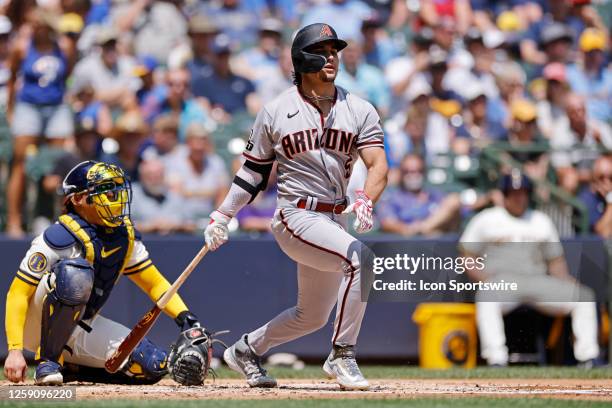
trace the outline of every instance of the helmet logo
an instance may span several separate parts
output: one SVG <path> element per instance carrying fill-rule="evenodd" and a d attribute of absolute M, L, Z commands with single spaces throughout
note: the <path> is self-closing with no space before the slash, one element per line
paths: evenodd
<path fill-rule="evenodd" d="M 333 37 L 333 34 L 330 27 L 329 26 L 325 24 L 321 29 L 319 36 L 320 38 L 323 37 Z"/>

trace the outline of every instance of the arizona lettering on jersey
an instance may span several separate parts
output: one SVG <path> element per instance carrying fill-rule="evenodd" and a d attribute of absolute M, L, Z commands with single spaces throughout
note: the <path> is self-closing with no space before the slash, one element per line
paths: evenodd
<path fill-rule="evenodd" d="M 337 86 L 335 100 L 329 115 L 325 118 L 320 110 L 303 96 L 295 85 L 266 105 L 258 115 L 245 149 L 244 156 L 248 159 L 258 163 L 268 163 L 278 160 L 278 185 L 279 197 L 291 200 L 308 196 L 330 202 L 344 197 L 353 165 L 358 156 L 358 150 L 367 147 L 384 147 L 384 137 L 378 114 L 371 104 Z"/>

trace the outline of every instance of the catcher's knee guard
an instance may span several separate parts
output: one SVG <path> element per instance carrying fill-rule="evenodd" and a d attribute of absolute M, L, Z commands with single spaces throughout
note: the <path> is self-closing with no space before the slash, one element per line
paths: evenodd
<path fill-rule="evenodd" d="M 128 376 L 154 383 L 158 382 L 168 372 L 167 367 L 167 355 L 166 351 L 160 348 L 145 337 L 134 350 L 128 360 L 122 371 Z"/>
<path fill-rule="evenodd" d="M 41 323 L 40 358 L 44 360 L 58 361 L 63 349 L 80 319 L 93 287 L 94 277 L 94 270 L 85 259 L 77 258 L 75 259 L 62 260 L 53 265 L 49 282 L 51 290 L 44 299 Z"/>

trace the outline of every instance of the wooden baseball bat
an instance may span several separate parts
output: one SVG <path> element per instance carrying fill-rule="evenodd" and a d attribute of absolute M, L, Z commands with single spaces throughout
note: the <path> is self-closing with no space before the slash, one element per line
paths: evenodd
<path fill-rule="evenodd" d="M 178 290 L 208 251 L 208 247 L 204 245 L 180 275 L 171 286 L 149 311 L 144 315 L 122 342 L 114 353 L 105 363 L 106 370 L 110 373 L 115 373 L 149 331 L 165 307 L 172 297 Z"/>

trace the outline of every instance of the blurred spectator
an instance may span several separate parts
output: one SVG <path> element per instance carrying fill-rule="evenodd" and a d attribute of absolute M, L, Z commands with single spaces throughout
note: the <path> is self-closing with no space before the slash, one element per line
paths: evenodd
<path fill-rule="evenodd" d="M 381 223 L 381 231 L 399 234 L 406 236 L 421 235 L 429 236 L 452 231 L 458 227 L 459 220 L 460 200 L 457 194 L 445 194 L 440 191 L 425 186 L 425 163 L 421 156 L 414 154 L 409 154 L 401 161 L 400 172 L 400 188 L 388 189 L 377 206 L 377 215 Z"/>
<path fill-rule="evenodd" d="M 163 98 L 163 86 L 157 85 L 155 82 L 154 74 L 157 67 L 157 61 L 151 56 L 142 56 L 138 61 L 133 70 L 133 75 L 140 79 L 140 86 L 135 95 L 140 107 L 151 95 L 155 94 L 159 99 Z"/>
<path fill-rule="evenodd" d="M 254 45 L 259 25 L 258 21 L 261 16 L 259 13 L 262 9 L 249 4 L 249 1 L 243 0 L 212 0 L 204 3 L 199 11 L 203 15 L 208 16 L 219 27 L 222 32 L 228 36 L 233 43 L 239 43 L 245 47 Z"/>
<path fill-rule="evenodd" d="M 565 47 L 575 41 L 587 25 L 603 28 L 603 24 L 597 14 L 589 4 L 580 4 L 571 0 L 547 1 L 548 11 L 543 17 L 533 22 L 528 29 L 521 43 L 521 53 L 524 60 L 531 64 L 542 65 L 548 62 L 566 62 L 558 59 L 550 59 L 550 54 L 560 54 Z M 538 44 L 542 45 L 544 53 L 538 49 Z M 576 3 L 573 7 L 572 3 Z"/>
<path fill-rule="evenodd" d="M 96 42 L 99 49 L 82 59 L 76 64 L 72 78 L 73 88 L 78 89 L 85 84 L 91 84 L 95 91 L 95 99 L 108 104 L 111 109 L 135 106 L 134 92 L 138 90 L 138 79 L 133 76 L 135 62 L 134 58 L 124 55 L 119 55 L 117 47 L 118 34 L 113 28 L 103 28 L 97 33 Z"/>
<path fill-rule="evenodd" d="M 165 168 L 165 172 L 169 174 L 174 172 L 175 167 L 180 166 L 180 162 L 185 159 L 185 146 L 179 144 L 179 138 L 178 134 L 179 124 L 178 120 L 175 115 L 170 114 L 166 114 L 158 117 L 154 123 L 153 128 L 152 136 L 148 146 L 143 150 L 142 155 L 143 160 L 157 160 L 161 161 Z"/>
<path fill-rule="evenodd" d="M 220 118 L 222 122 L 229 120 L 233 114 L 241 112 L 249 112 L 254 116 L 259 109 L 260 103 L 255 91 L 255 87 L 252 82 L 245 78 L 234 74 L 230 66 L 231 46 L 229 39 L 226 35 L 220 33 L 215 39 L 212 46 L 214 54 L 212 69 L 200 77 L 197 81 L 192 83 L 192 90 L 195 96 L 206 98 L 211 107 L 211 113 L 215 119 Z"/>
<path fill-rule="evenodd" d="M 426 70 L 424 73 L 432 88 L 432 94 L 437 100 L 447 101 L 451 100 L 460 101 L 461 99 L 457 93 L 450 89 L 446 80 L 449 66 L 448 64 L 449 58 L 449 54 L 442 50 L 434 48 L 430 51 Z"/>
<path fill-rule="evenodd" d="M 512 124 L 509 129 L 508 140 L 511 147 L 510 156 L 517 161 L 523 166 L 522 171 L 534 180 L 545 180 L 549 165 L 549 157 L 547 153 L 548 146 L 540 136 L 537 124 L 537 107 L 530 101 L 526 99 L 517 99 L 512 102 L 511 109 Z"/>
<path fill-rule="evenodd" d="M 327 2 L 322 2 L 309 8 L 304 15 L 302 19 L 302 27 L 314 23 L 325 23 L 333 26 L 338 36 L 346 41 L 351 40 L 357 40 L 361 38 L 361 27 L 362 21 L 370 16 L 372 11 L 366 4 L 358 0 L 331 0 Z"/>
<path fill-rule="evenodd" d="M 277 67 L 270 75 L 262 79 L 257 87 L 257 93 L 263 104 L 264 104 L 270 101 L 287 89 L 292 86 L 293 82 L 292 74 L 293 72 L 293 66 L 291 58 L 291 48 L 288 46 L 284 46 L 281 51 Z"/>
<path fill-rule="evenodd" d="M 510 112 L 510 106 L 514 100 L 524 98 L 525 92 L 526 75 L 518 63 L 511 61 L 513 62 L 500 63 L 496 63 L 493 70 L 498 88 L 500 92 L 500 100 L 504 125 L 508 127 L 511 125 L 512 118 Z"/>
<path fill-rule="evenodd" d="M 612 149 L 612 131 L 609 125 L 589 117 L 586 108 L 586 102 L 584 97 L 576 94 L 571 94 L 567 96 L 565 104 L 566 116 L 558 122 L 551 139 L 552 155 L 552 163 L 556 170 L 560 185 L 569 192 L 574 194 L 580 184 L 588 183 L 591 179 L 591 172 L 595 160 L 599 155 L 602 147 L 608 150 Z"/>
<path fill-rule="evenodd" d="M 277 191 L 276 164 L 272 170 L 265 190 L 259 193 L 255 200 L 238 212 L 237 217 L 241 230 L 249 232 L 270 232 L 271 228 L 271 220 L 276 209 L 277 201 Z"/>
<path fill-rule="evenodd" d="M 182 197 L 168 188 L 165 178 L 165 168 L 161 161 L 153 159 L 143 161 L 139 166 L 139 181 L 132 184 L 133 197 L 131 207 L 131 217 L 139 231 L 143 233 L 151 233 L 166 234 L 180 232 L 193 232 L 195 225 L 185 220 Z"/>
<path fill-rule="evenodd" d="M 413 78 L 426 69 L 429 63 L 429 49 L 433 41 L 433 33 L 431 29 L 426 27 L 416 34 L 410 46 L 410 50 L 409 55 L 402 56 L 392 59 L 384 69 L 386 80 L 392 90 L 391 115 L 406 109 L 409 99 L 407 93 Z"/>
<path fill-rule="evenodd" d="M 12 25 L 9 19 L 5 16 L 0 15 L 0 106 L 6 108 L 8 100 L 8 83 L 11 75 L 10 68 L 10 34 L 12 29 Z"/>
<path fill-rule="evenodd" d="M 95 99 L 95 91 L 91 85 L 92 84 L 82 83 L 73 88 L 72 108 L 75 116 L 76 122 L 87 128 L 93 129 L 101 135 L 108 136 L 113 126 L 113 121 L 111 111 L 105 103 Z"/>
<path fill-rule="evenodd" d="M 134 37 L 133 43 L 136 55 L 151 55 L 160 63 L 165 63 L 171 50 L 183 41 L 187 33 L 187 23 L 180 9 L 182 0 L 135 0 L 130 2 L 122 2 L 113 6 L 110 18 L 111 24 L 116 26 L 121 32 L 131 32 Z"/>
<path fill-rule="evenodd" d="M 179 68 L 170 70 L 166 76 L 166 82 L 162 92 L 164 96 L 161 100 L 156 93 L 151 95 L 144 101 L 142 109 L 143 114 L 148 123 L 153 123 L 158 116 L 162 114 L 175 114 L 179 119 L 179 134 L 180 140 L 185 140 L 186 130 L 190 123 L 194 122 L 205 123 L 209 123 L 208 117 L 201 103 L 192 97 L 189 92 L 190 74 L 186 69 Z"/>
<path fill-rule="evenodd" d="M 546 97 L 537 103 L 537 124 L 543 135 L 546 139 L 552 139 L 555 127 L 558 121 L 565 117 L 565 99 L 568 93 L 569 87 L 567 81 L 566 69 L 563 64 L 557 62 L 546 65 L 543 71 L 543 75 L 545 82 L 544 89 Z"/>
<path fill-rule="evenodd" d="M 612 238 L 612 157 L 609 155 L 599 156 L 594 163 L 590 184 L 581 189 L 578 197 L 586 207 L 588 212 L 590 231 L 596 233 L 601 237 L 607 239 Z"/>
<path fill-rule="evenodd" d="M 217 25 L 207 17 L 202 15 L 197 15 L 192 17 L 189 23 L 189 36 L 191 43 L 191 49 L 192 59 L 186 64 L 192 76 L 191 81 L 195 81 L 209 69 L 214 56 L 211 46 L 213 40 L 219 32 Z"/>
<path fill-rule="evenodd" d="M 392 59 L 400 55 L 399 51 L 392 41 L 388 36 L 383 28 L 383 21 L 375 15 L 362 21 L 361 31 L 363 38 L 363 52 L 366 63 L 377 67 L 383 70 Z"/>
<path fill-rule="evenodd" d="M 573 43 L 573 32 L 567 25 L 560 23 L 553 23 L 546 26 L 542 29 L 540 40 L 540 44 L 544 54 L 543 63 L 535 64 L 540 66 L 544 63 L 549 63 L 556 62 L 564 64 L 568 61 Z M 539 76 L 539 72 L 536 72 L 534 76 Z"/>
<path fill-rule="evenodd" d="M 468 53 L 462 57 L 465 61 L 454 65 L 456 66 L 450 69 L 445 79 L 445 84 L 457 93 L 461 95 L 465 89 L 466 84 L 475 81 L 479 82 L 489 100 L 494 101 L 499 98 L 499 91 L 492 73 L 493 65 L 495 58 L 496 48 L 499 44 L 499 39 L 492 43 L 488 36 L 486 43 L 482 32 L 475 28 L 471 28 L 466 34 L 464 41 Z M 486 35 L 491 36 L 493 32 L 487 32 Z"/>
<path fill-rule="evenodd" d="M 65 83 L 72 69 L 76 55 L 74 42 L 69 37 L 61 37 L 58 41 L 54 26 L 57 17 L 39 9 L 28 13 L 28 22 L 31 28 L 30 35 L 18 38 L 10 56 L 10 76 L 7 88 L 8 92 L 8 100 L 6 116 L 10 124 L 13 137 L 13 151 L 11 173 L 7 187 L 7 222 L 6 231 L 10 236 L 19 237 L 24 234 L 22 227 L 22 210 L 25 191 L 25 157 L 28 146 L 39 144 L 40 138 L 45 138 L 46 143 L 59 148 L 63 147 L 65 139 L 73 135 L 73 122 L 69 106 L 64 103 Z"/>
<path fill-rule="evenodd" d="M 467 154 L 473 149 L 479 150 L 483 147 L 492 142 L 501 140 L 506 138 L 507 132 L 502 123 L 492 111 L 491 105 L 484 89 L 480 82 L 474 81 L 466 84 L 462 95 L 465 101 L 465 107 L 463 111 L 463 117 L 464 125 L 470 137 L 457 140 L 464 144 L 461 148 L 455 144 L 454 150 L 460 154 Z"/>
<path fill-rule="evenodd" d="M 580 37 L 579 42 L 581 53 L 579 61 L 568 66 L 567 73 L 567 79 L 573 92 L 586 96 L 587 106 L 587 112 L 590 117 L 608 123 L 612 122 L 612 71 L 606 67 L 608 62 L 605 53 L 607 46 L 606 33 L 595 29 L 586 29 Z"/>
<path fill-rule="evenodd" d="M 173 173 L 168 175 L 168 179 L 173 190 L 179 192 L 183 199 L 183 212 L 192 221 L 196 222 L 206 217 L 222 200 L 230 184 L 230 179 L 222 159 L 213 152 L 213 147 L 207 130 L 199 123 L 190 123 L 186 133 L 186 143 L 187 147 L 186 154 L 180 162 L 172 169 Z"/>
<path fill-rule="evenodd" d="M 464 34 L 472 22 L 472 12 L 471 5 L 469 0 L 422 0 L 420 3 L 419 16 L 425 25 L 435 26 L 440 24 L 442 20 L 447 20 L 449 25 L 454 25 L 459 33 Z"/>
<path fill-rule="evenodd" d="M 67 151 L 56 161 L 53 170 L 48 174 L 43 177 L 43 187 L 46 192 L 55 195 L 62 184 L 63 180 L 70 170 L 83 161 L 92 160 L 96 160 L 99 146 L 102 138 L 89 121 L 83 122 L 76 122 L 75 140 L 74 149 Z"/>
<path fill-rule="evenodd" d="M 136 111 L 131 111 L 124 114 L 118 118 L 111 135 L 117 142 L 118 148 L 116 152 L 105 152 L 101 155 L 100 160 L 121 167 L 133 182 L 138 180 L 138 169 L 140 148 L 148 132 L 148 126 L 140 114 Z"/>
<path fill-rule="evenodd" d="M 385 147 L 390 168 L 398 168 L 402 159 L 409 153 L 413 153 L 426 158 L 428 150 L 426 144 L 425 136 L 428 119 L 431 111 L 430 106 L 430 99 L 431 87 L 423 78 L 419 78 L 412 83 L 407 92 L 408 96 L 409 106 L 405 111 L 395 115 L 384 123 L 385 137 Z"/>
<path fill-rule="evenodd" d="M 372 103 L 382 117 L 386 116 L 389 108 L 390 98 L 390 93 L 382 72 L 378 68 L 367 63 L 363 60 L 362 47 L 360 43 L 353 41 L 349 41 L 347 46 L 343 51 L 341 57 L 341 66 L 336 80 L 336 84 Z"/>
<path fill-rule="evenodd" d="M 255 86 L 259 87 L 261 83 L 277 69 L 282 43 L 282 35 L 283 23 L 275 19 L 267 18 L 262 21 L 259 30 L 258 42 L 256 46 L 245 50 L 239 53 L 232 61 L 232 67 L 236 74 L 244 77 L 253 82 Z"/>

